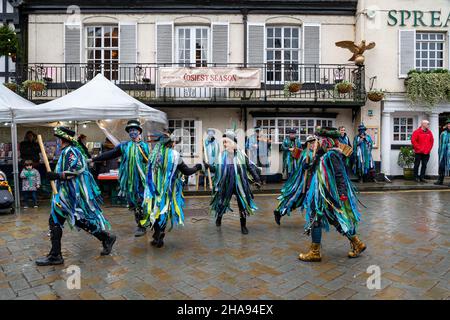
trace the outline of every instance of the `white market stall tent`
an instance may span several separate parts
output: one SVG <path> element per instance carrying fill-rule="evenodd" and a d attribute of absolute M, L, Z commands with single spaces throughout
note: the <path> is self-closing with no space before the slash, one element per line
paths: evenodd
<path fill-rule="evenodd" d="M 10 121 L 12 130 L 13 160 L 14 182 L 15 186 L 19 185 L 18 177 L 17 132 L 16 124 L 38 123 L 47 122 L 111 120 L 126 119 L 142 119 L 149 123 L 154 123 L 157 128 L 167 128 L 167 117 L 165 113 L 156 109 L 152 108 L 132 97 L 115 85 L 101 74 L 98 74 L 90 81 L 81 87 L 62 97 L 40 105 L 36 105 L 21 97 L 5 87 L 1 85 L 0 92 L 0 121 Z M 20 194 L 18 188 L 15 187 L 16 208 L 20 210 Z M 8 109 L 10 117 L 8 119 Z"/>
<path fill-rule="evenodd" d="M 150 107 L 129 95 L 106 78 L 102 74 L 98 74 L 90 81 L 78 89 L 60 98 L 38 105 L 31 110 L 24 113 L 16 114 L 13 120 L 17 123 L 30 123 L 60 121 L 73 121 L 94 120 L 117 119 L 126 119 L 145 118 L 146 120 L 166 125 L 167 123 L 166 113 Z"/>
<path fill-rule="evenodd" d="M 30 110 L 33 110 L 36 106 L 35 104 L 25 99 L 4 86 L 0 84 L 0 122 L 10 122 L 11 124 L 12 159 L 13 163 L 14 189 L 14 194 L 16 209 L 20 211 L 20 201 L 19 178 L 18 154 L 17 129 L 16 123 L 13 121 L 16 114 L 26 113 Z"/>

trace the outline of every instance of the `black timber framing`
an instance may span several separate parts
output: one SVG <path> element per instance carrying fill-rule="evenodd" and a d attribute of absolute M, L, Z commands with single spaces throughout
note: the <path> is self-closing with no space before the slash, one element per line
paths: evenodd
<path fill-rule="evenodd" d="M 234 13 L 239 13 L 244 9 L 248 9 L 250 14 L 265 14 L 269 13 L 292 14 L 339 15 L 346 15 L 351 16 L 355 15 L 357 6 L 357 0 L 193 0 L 189 1 L 183 0 L 167 0 L 163 1 L 157 0 L 124 1 L 122 0 L 79 0 L 75 1 L 71 0 L 26 0 L 24 7 L 24 13 L 66 13 L 68 6 L 74 5 L 78 5 L 83 13 L 196 13 L 213 13 L 217 14 Z"/>
<path fill-rule="evenodd" d="M 12 22 L 15 26 L 17 32 L 17 27 L 19 23 L 19 15 L 17 7 L 13 7 L 13 11 L 12 13 L 8 13 L 6 12 L 7 8 L 7 0 L 0 0 L 2 3 L 2 7 L 3 9 L 1 13 L 0 11 L 0 25 L 6 25 Z M 14 72 L 9 72 L 9 61 L 8 57 L 4 56 L 0 58 L 5 60 L 4 68 L 4 71 L 0 71 L 0 77 L 4 77 L 5 78 L 5 82 L 8 82 L 10 77 L 14 75 Z"/>

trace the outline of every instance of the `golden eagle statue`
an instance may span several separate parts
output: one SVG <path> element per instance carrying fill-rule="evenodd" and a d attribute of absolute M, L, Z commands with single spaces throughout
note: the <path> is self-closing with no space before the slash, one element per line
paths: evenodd
<path fill-rule="evenodd" d="M 370 42 L 367 46 L 365 40 L 362 40 L 360 44 L 358 45 L 352 41 L 340 41 L 335 43 L 336 46 L 350 50 L 353 54 L 353 56 L 348 60 L 350 61 L 354 61 L 356 65 L 361 65 L 363 64 L 365 59 L 363 55 L 365 51 L 365 50 L 369 50 L 375 47 L 375 42 Z"/>

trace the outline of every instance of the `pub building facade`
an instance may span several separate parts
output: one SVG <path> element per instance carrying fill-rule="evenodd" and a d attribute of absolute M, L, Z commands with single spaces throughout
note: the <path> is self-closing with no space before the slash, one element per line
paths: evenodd
<path fill-rule="evenodd" d="M 426 110 L 411 110 L 404 94 L 403 76 L 419 62 L 420 68 L 432 68 L 432 53 L 442 58 L 433 58 L 435 67 L 448 68 L 448 26 L 446 26 L 447 0 L 428 1 L 408 1 L 408 10 L 419 10 L 428 26 L 412 27 L 410 16 L 400 11 L 405 1 L 265 1 L 265 0 L 229 1 L 76 1 L 78 6 L 72 6 L 73 1 L 28 0 L 20 8 L 26 19 L 22 27 L 27 31 L 26 51 L 27 63 L 17 69 L 17 82 L 26 79 L 46 81 L 47 88 L 42 92 L 29 92 L 29 99 L 37 103 L 57 98 L 84 84 L 100 72 L 128 93 L 149 105 L 167 113 L 170 131 L 182 132 L 182 137 L 177 146 L 188 164 L 203 160 L 202 142 L 208 127 L 219 130 L 217 137 L 228 128 L 237 127 L 239 145 L 244 146 L 245 137 L 251 135 L 253 127 L 260 126 L 264 136 L 271 139 L 271 165 L 266 174 L 281 173 L 281 152 L 278 150 L 289 128 L 296 128 L 302 141 L 319 126 L 345 126 L 352 140 L 357 127 L 362 120 L 376 143 L 373 153 L 377 168 L 390 176 L 399 174 L 401 169 L 396 166 L 397 145 L 407 144 L 407 137 L 421 119 L 429 117 L 436 137 L 439 119 L 448 112 L 448 105 L 440 106 L 431 115 Z M 335 41 L 351 40 L 359 44 L 361 40 L 377 42 L 375 48 L 365 52 L 365 64 L 358 66 L 348 60 L 352 53 L 335 45 Z M 366 99 L 366 92 L 371 85 L 388 91 L 385 101 L 374 103 Z M 229 70 L 241 82 L 235 86 L 222 86 L 217 83 L 225 79 L 215 72 L 218 68 Z M 339 94 L 334 87 L 339 82 L 348 81 L 354 85 L 351 93 Z M 211 75 L 211 83 L 195 86 L 200 69 Z M 439 28 L 430 25 L 429 11 L 441 11 Z M 89 134 L 93 141 L 103 141 L 102 133 L 93 129 Z M 420 52 L 426 51 L 429 58 L 414 58 L 416 45 L 420 45 Z M 167 84 L 167 79 L 181 73 L 186 75 L 178 78 L 177 86 Z M 291 93 L 291 84 L 301 83 L 301 89 Z M 430 172 L 438 174 L 430 161 Z M 422 42 L 430 45 L 422 50 Z M 439 46 L 432 48 L 433 41 Z"/>

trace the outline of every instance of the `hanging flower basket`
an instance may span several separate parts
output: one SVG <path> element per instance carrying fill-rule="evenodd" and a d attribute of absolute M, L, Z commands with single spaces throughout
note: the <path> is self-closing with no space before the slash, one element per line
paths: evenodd
<path fill-rule="evenodd" d="M 347 81 L 344 81 L 337 83 L 335 87 L 336 89 L 340 94 L 344 94 L 349 93 L 353 90 L 353 84 Z"/>
<path fill-rule="evenodd" d="M 284 90 L 283 88 L 284 94 L 287 97 L 294 93 L 296 93 L 300 91 L 302 87 L 302 83 L 296 82 L 286 82 L 284 85 Z"/>
<path fill-rule="evenodd" d="M 4 86 L 13 91 L 13 92 L 17 92 L 18 87 L 16 83 L 4 83 Z"/>
<path fill-rule="evenodd" d="M 376 90 L 372 90 L 367 93 L 367 95 L 368 99 L 374 102 L 378 102 L 382 100 L 384 97 L 384 92 L 382 91 Z"/>
<path fill-rule="evenodd" d="M 295 93 L 301 90 L 302 85 L 301 83 L 293 82 L 295 83 L 290 83 L 288 88 L 290 93 Z"/>
<path fill-rule="evenodd" d="M 29 89 L 34 92 L 40 92 L 44 90 L 46 86 L 45 82 L 41 81 L 25 80 L 23 83 L 24 88 Z"/>

